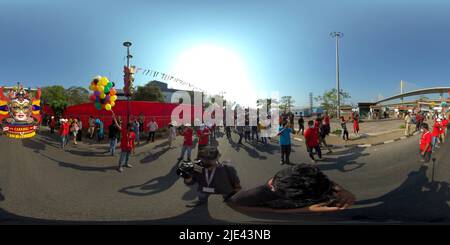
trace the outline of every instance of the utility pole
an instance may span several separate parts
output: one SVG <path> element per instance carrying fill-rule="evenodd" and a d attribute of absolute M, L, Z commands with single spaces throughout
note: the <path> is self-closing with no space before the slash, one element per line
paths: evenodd
<path fill-rule="evenodd" d="M 340 91 L 339 72 L 339 39 L 343 37 L 343 33 L 339 32 L 332 32 L 329 36 L 336 39 L 336 80 L 337 98 L 337 118 L 341 117 L 340 116 Z"/>
<path fill-rule="evenodd" d="M 123 45 L 124 46 L 127 48 L 127 67 L 129 70 L 130 66 L 130 60 L 133 56 L 130 53 L 130 47 L 132 44 L 133 43 L 126 41 L 128 42 L 124 42 Z M 127 123 L 131 122 L 130 121 L 130 103 L 131 95 L 129 91 L 126 95 L 127 97 Z M 131 83 L 132 76 L 130 73 L 130 85 Z M 130 89 L 129 89 L 130 91 L 132 90 Z"/>

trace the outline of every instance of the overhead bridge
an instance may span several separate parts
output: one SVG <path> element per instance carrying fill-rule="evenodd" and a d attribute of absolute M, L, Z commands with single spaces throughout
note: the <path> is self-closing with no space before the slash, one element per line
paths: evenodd
<path fill-rule="evenodd" d="M 404 93 L 403 93 L 393 96 L 377 101 L 376 104 L 382 103 L 383 102 L 397 99 L 401 99 L 405 97 L 415 96 L 419 95 L 428 94 L 441 94 L 441 96 L 445 93 L 449 92 L 450 91 L 450 87 L 432 87 L 434 88 L 430 88 L 420 89 Z"/>

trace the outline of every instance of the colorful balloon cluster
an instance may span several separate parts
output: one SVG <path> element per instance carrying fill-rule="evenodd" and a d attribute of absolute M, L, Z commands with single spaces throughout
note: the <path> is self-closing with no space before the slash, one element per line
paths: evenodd
<path fill-rule="evenodd" d="M 104 109 L 108 111 L 112 109 L 115 105 L 115 101 L 117 100 L 116 91 L 114 87 L 115 85 L 114 83 L 109 81 L 107 77 L 96 76 L 91 82 L 89 89 L 93 91 L 93 93 L 90 97 L 90 101 L 94 102 L 94 106 L 99 110 Z"/>

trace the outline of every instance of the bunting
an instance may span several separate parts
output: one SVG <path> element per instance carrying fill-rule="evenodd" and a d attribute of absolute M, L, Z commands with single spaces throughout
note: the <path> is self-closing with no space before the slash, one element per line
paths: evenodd
<path fill-rule="evenodd" d="M 190 83 L 176 77 L 170 74 L 165 73 L 156 71 L 156 70 L 140 68 L 141 67 L 136 67 L 135 74 L 141 74 L 147 76 L 151 76 L 154 78 L 160 78 L 161 80 L 168 81 L 175 81 L 175 82 L 184 86 L 187 86 L 193 90 L 199 91 L 205 93 L 206 93 L 204 90 L 197 87 Z"/>

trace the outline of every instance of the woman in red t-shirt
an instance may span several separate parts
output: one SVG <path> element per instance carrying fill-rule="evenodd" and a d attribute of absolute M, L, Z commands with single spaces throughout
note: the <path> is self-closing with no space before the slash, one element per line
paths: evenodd
<path fill-rule="evenodd" d="M 434 124 L 432 132 L 432 148 L 434 152 L 438 146 L 439 148 L 438 144 L 441 131 L 441 126 L 440 119 L 436 119 L 434 123 Z"/>
<path fill-rule="evenodd" d="M 432 136 L 429 130 L 428 124 L 424 123 L 422 125 L 423 132 L 421 136 L 420 143 L 420 151 L 421 161 L 424 162 L 429 162 L 429 161 L 431 157 L 432 149 L 431 144 L 432 146 Z"/>
<path fill-rule="evenodd" d="M 358 116 L 354 116 L 353 119 L 353 131 L 355 135 L 358 135 L 359 133 L 359 120 Z"/>

